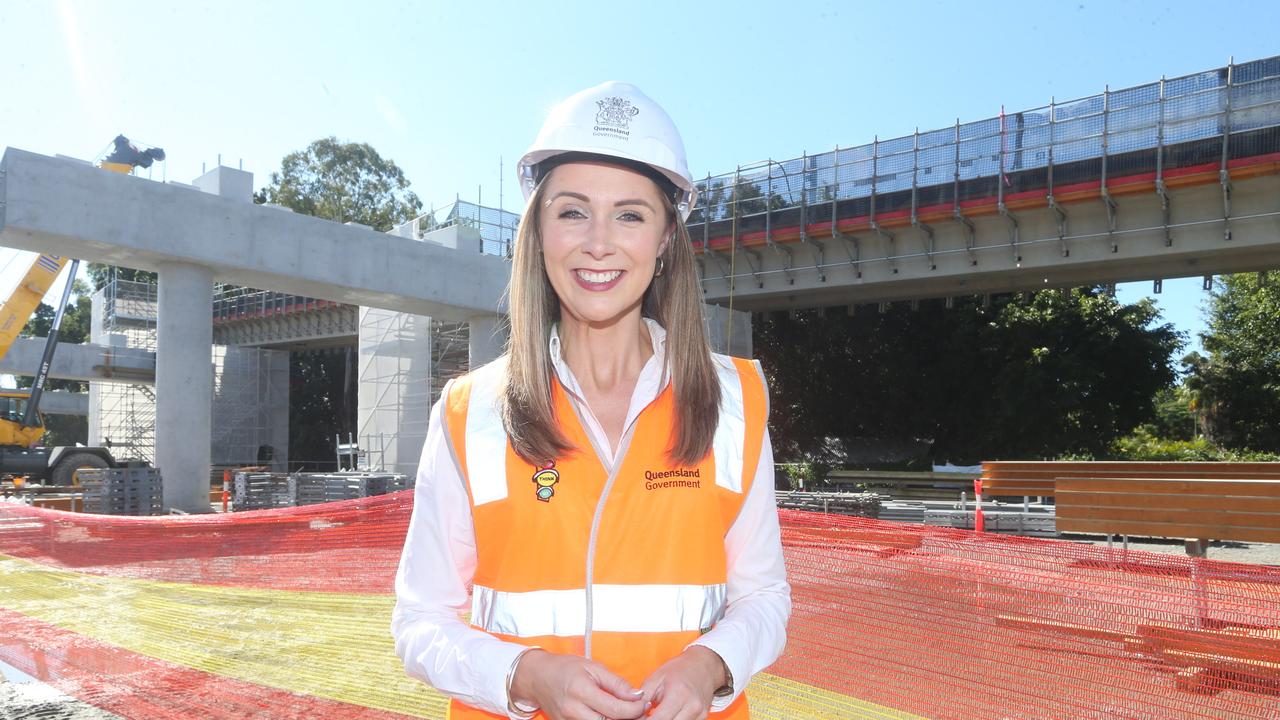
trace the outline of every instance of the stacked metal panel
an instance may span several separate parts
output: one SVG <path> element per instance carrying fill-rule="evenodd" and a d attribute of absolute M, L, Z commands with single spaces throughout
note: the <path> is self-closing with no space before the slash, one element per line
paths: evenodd
<path fill-rule="evenodd" d="M 240 472 L 234 474 L 234 485 L 233 506 L 235 511 L 258 510 L 294 506 L 289 475 L 277 473 L 253 472 Z"/>
<path fill-rule="evenodd" d="M 234 509 L 238 511 L 309 505 L 377 496 L 411 488 L 413 484 L 408 475 L 392 473 L 341 472 L 337 473 L 314 473 L 287 475 L 280 473 L 235 473 Z"/>
<path fill-rule="evenodd" d="M 163 507 L 161 471 L 150 467 L 129 467 L 127 468 L 85 469 L 79 471 L 78 476 L 84 491 L 84 512 L 117 515 L 159 515 Z"/>

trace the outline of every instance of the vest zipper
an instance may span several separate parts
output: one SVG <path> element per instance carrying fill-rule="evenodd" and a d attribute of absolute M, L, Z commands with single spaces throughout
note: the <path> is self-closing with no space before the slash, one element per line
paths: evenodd
<path fill-rule="evenodd" d="M 586 606 L 584 636 L 584 656 L 588 659 L 592 659 L 593 595 L 595 550 L 604 507 L 618 474 L 623 466 L 635 430 L 641 417 L 666 389 L 665 384 L 655 397 L 648 402 L 637 415 L 622 437 L 605 485 L 594 513 L 589 539 L 586 562 Z M 565 392 L 570 396 L 570 402 L 589 441 L 593 442 L 576 401 L 566 388 Z M 599 461 L 604 465 L 604 460 L 598 448 L 593 447 Z"/>

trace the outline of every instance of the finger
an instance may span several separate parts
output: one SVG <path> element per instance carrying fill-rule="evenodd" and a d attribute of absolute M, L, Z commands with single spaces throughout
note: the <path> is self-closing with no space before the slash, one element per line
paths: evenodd
<path fill-rule="evenodd" d="M 664 680 L 662 674 L 656 674 L 646 679 L 641 688 L 645 700 L 653 704 L 657 704 L 663 694 Z"/>
<path fill-rule="evenodd" d="M 584 698 L 583 702 L 592 712 L 585 717 L 594 719 L 598 716 L 618 719 L 637 718 L 642 716 L 645 711 L 645 704 L 639 696 L 632 696 L 636 699 L 626 701 L 622 700 L 596 687 L 593 693 Z"/>
<path fill-rule="evenodd" d="M 627 701 L 633 701 L 643 696 L 643 691 L 634 687 L 624 679 L 602 667 L 595 667 L 592 672 L 598 686 L 615 697 Z"/>
<path fill-rule="evenodd" d="M 682 709 L 683 705 L 680 701 L 676 692 L 663 692 L 653 699 L 653 709 L 647 720 L 674 720 Z"/>

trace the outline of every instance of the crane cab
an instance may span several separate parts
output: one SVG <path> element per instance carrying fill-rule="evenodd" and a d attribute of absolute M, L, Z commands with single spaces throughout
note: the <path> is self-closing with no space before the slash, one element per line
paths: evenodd
<path fill-rule="evenodd" d="M 25 428 L 22 423 L 30 399 L 28 393 L 19 391 L 0 391 L 0 446 L 10 446 L 31 447 L 38 444 L 45 431 L 42 414 L 37 414 L 35 425 Z"/>

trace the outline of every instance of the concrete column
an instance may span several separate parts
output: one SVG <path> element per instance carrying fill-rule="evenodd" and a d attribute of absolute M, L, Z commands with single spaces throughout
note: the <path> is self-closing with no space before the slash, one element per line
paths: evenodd
<path fill-rule="evenodd" d="M 709 342 L 714 352 L 740 357 L 748 358 L 752 357 L 752 336 L 751 313 L 741 311 L 730 311 L 725 307 L 709 303 L 704 306 L 704 315 Z"/>
<path fill-rule="evenodd" d="M 165 507 L 191 512 L 209 512 L 211 412 L 213 389 L 212 354 L 212 270 L 205 266 L 182 263 L 166 263 L 159 266 L 156 390 L 156 464 L 163 477 Z"/>
<path fill-rule="evenodd" d="M 432 318 L 367 307 L 360 309 L 358 412 L 357 439 L 362 449 L 368 452 L 372 465 L 386 471 L 415 476 L 426 435 L 433 393 L 432 360 Z"/>
<path fill-rule="evenodd" d="M 475 369 L 499 357 L 504 350 L 507 339 L 507 330 L 501 315 L 483 315 L 469 318 L 469 369 Z"/>

